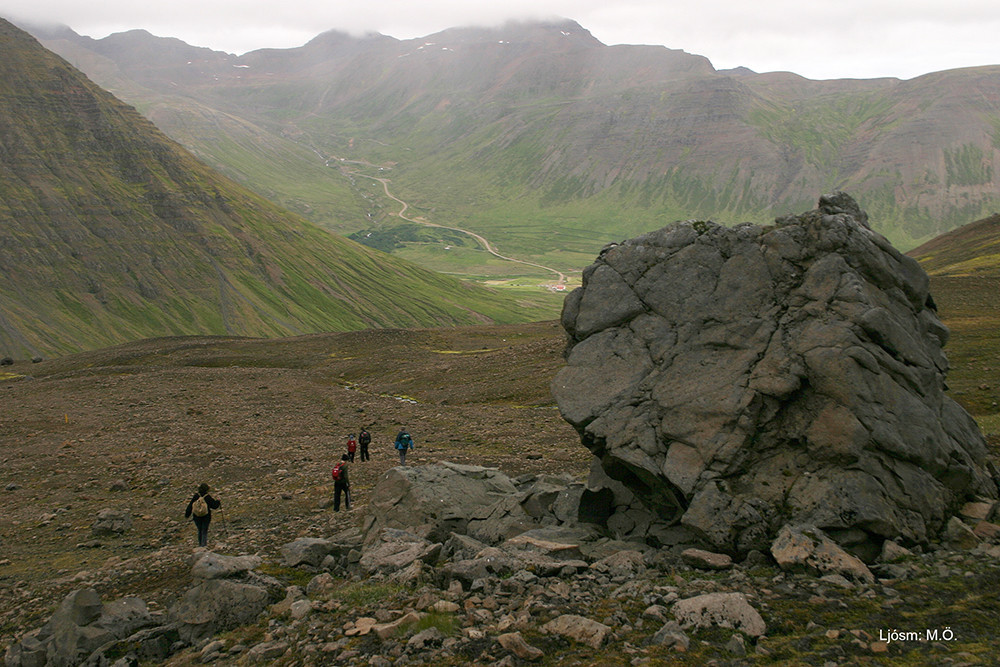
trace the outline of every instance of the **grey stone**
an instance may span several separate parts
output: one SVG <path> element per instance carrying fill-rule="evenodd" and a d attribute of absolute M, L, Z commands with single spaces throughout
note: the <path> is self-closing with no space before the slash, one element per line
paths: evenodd
<path fill-rule="evenodd" d="M 732 560 L 728 555 L 716 553 L 694 548 L 690 548 L 681 552 L 681 559 L 687 564 L 696 568 L 710 570 L 720 570 L 729 569 L 733 564 Z"/>
<path fill-rule="evenodd" d="M 533 662 L 541 659 L 545 655 L 542 650 L 528 644 L 519 632 L 501 634 L 497 637 L 497 641 L 503 648 L 519 659 Z"/>
<path fill-rule="evenodd" d="M 611 628 L 604 624 L 575 614 L 563 614 L 542 626 L 543 631 L 553 634 L 557 634 L 587 645 L 598 650 L 611 632 Z"/>
<path fill-rule="evenodd" d="M 261 564 L 262 560 L 259 556 L 250 555 L 238 556 L 226 556 L 206 551 L 197 555 L 191 570 L 192 578 L 206 580 L 234 577 L 244 575 L 253 570 Z"/>
<path fill-rule="evenodd" d="M 819 575 L 839 574 L 864 583 L 874 583 L 874 576 L 864 562 L 844 550 L 819 529 L 814 526 L 795 526 L 787 525 L 782 528 L 771 547 L 772 556 L 783 570 L 804 571 Z"/>
<path fill-rule="evenodd" d="M 382 530 L 378 542 L 366 545 L 359 562 L 360 567 L 367 572 L 392 572 L 404 569 L 416 561 L 432 564 L 436 563 L 442 551 L 442 545 L 404 531 L 395 529 Z"/>
<path fill-rule="evenodd" d="M 226 579 L 213 579 L 204 582 L 187 591 L 184 595 L 170 610 L 170 618 L 178 624 L 178 631 L 182 641 L 193 643 L 223 631 L 247 624 L 255 620 L 273 600 L 268 590 L 262 587 Z"/>
<path fill-rule="evenodd" d="M 980 539 L 976 535 L 973 530 L 957 517 L 952 517 L 947 524 L 943 536 L 943 541 L 949 547 L 956 550 L 969 550 L 975 548 L 980 543 Z"/>
<path fill-rule="evenodd" d="M 125 509 L 106 508 L 99 511 L 94 522 L 91 527 L 92 534 L 97 537 L 103 537 L 123 534 L 132 528 L 132 520 L 131 513 Z"/>
<path fill-rule="evenodd" d="M 709 593 L 677 601 L 673 608 L 674 616 L 682 628 L 704 628 L 715 626 L 739 630 L 752 637 L 758 637 L 766 633 L 766 624 L 758 612 L 751 606 L 742 593 Z"/>
<path fill-rule="evenodd" d="M 674 619 L 665 623 L 653 636 L 650 641 L 653 644 L 676 648 L 682 651 L 686 651 L 690 645 L 690 639 Z"/>
<path fill-rule="evenodd" d="M 495 469 L 444 462 L 435 465 L 398 467 L 392 468 L 379 480 L 373 492 L 371 510 L 374 521 L 364 537 L 366 542 L 377 540 L 385 528 L 413 531 L 421 527 L 421 535 L 434 542 L 445 542 L 451 533 L 466 534 L 470 520 L 486 518 L 494 504 L 518 492 L 510 478 Z"/>
<path fill-rule="evenodd" d="M 270 662 L 282 656 L 288 650 L 289 646 L 288 642 L 276 641 L 267 641 L 255 645 L 245 652 L 242 659 L 251 663 L 257 663 Z"/>
<path fill-rule="evenodd" d="M 332 541 L 318 538 L 307 538 L 303 537 L 281 546 L 281 552 L 284 559 L 284 564 L 288 566 L 307 565 L 317 567 L 323 562 L 324 558 L 334 552 L 336 546 Z"/>
<path fill-rule="evenodd" d="M 124 598 L 104 604 L 94 589 L 82 589 L 72 592 L 64 598 L 58 609 L 38 631 L 28 634 L 18 643 L 9 648 L 5 659 L 7 664 L 22 665 L 40 664 L 62 666 L 77 665 L 107 644 L 127 637 L 137 630 L 152 624 L 153 620 L 144 602 L 137 598 Z"/>
<path fill-rule="evenodd" d="M 876 558 L 885 538 L 926 545 L 938 539 L 955 509 L 968 497 L 994 503 L 998 492 L 987 469 L 985 441 L 972 418 L 945 393 L 947 331 L 937 317 L 924 271 L 870 228 L 866 215 L 848 195 L 836 193 L 822 197 L 817 210 L 781 219 L 771 229 L 745 223 L 729 229 L 709 222 L 681 222 L 604 249 L 583 277 L 583 286 L 566 297 L 561 321 L 568 335 L 567 364 L 553 379 L 552 390 L 564 418 L 575 427 L 596 461 L 581 502 L 590 520 L 610 528 L 617 537 L 659 542 L 665 525 L 680 523 L 713 551 L 738 555 L 767 549 L 783 524 L 814 524 L 864 558 Z"/>

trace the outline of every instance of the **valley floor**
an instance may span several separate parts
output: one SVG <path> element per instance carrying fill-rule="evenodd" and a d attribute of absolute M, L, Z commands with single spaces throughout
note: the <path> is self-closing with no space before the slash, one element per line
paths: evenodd
<path fill-rule="evenodd" d="M 5 514 L 0 526 L 0 646 L 6 647 L 25 631 L 39 627 L 69 591 L 92 585 L 106 601 L 125 595 L 141 596 L 155 610 L 165 610 L 190 583 L 189 567 L 197 536 L 182 514 L 195 485 L 206 480 L 225 504 L 211 528 L 209 547 L 228 554 L 259 553 L 268 562 L 280 562 L 279 547 L 299 536 L 324 537 L 360 522 L 372 488 L 385 471 L 399 462 L 390 444 L 400 426 L 408 426 L 418 445 L 409 462 L 414 465 L 445 460 L 497 467 L 511 476 L 529 473 L 567 473 L 584 480 L 591 458 L 551 401 L 547 382 L 562 364 L 563 337 L 554 321 L 520 326 L 432 330 L 379 330 L 272 340 L 217 338 L 157 339 L 35 364 L 20 361 L 1 375 L 0 457 Z M 761 566 L 721 575 L 704 575 L 680 569 L 656 574 L 649 586 L 675 586 L 681 593 L 748 586 L 757 591 L 770 631 L 763 650 L 739 657 L 721 649 L 730 636 L 694 635 L 690 652 L 683 654 L 639 646 L 656 628 L 636 628 L 640 600 L 617 602 L 617 612 L 630 621 L 607 653 L 531 639 L 554 652 L 541 663 L 622 664 L 668 656 L 679 664 L 945 664 L 987 664 L 1000 650 L 993 620 L 1000 611 L 994 592 L 1000 582 L 1000 555 L 941 552 L 906 562 L 910 577 L 891 586 L 891 596 L 843 591 Z M 329 471 L 351 434 L 364 424 L 373 433 L 372 461 L 352 465 L 355 511 L 332 513 Z M 879 631 L 947 628 L 954 632 L 955 642 L 897 644 L 873 650 Z M 90 531 L 99 509 L 123 508 L 133 516 L 133 528 L 119 537 L 94 537 Z M 414 592 L 394 590 L 392 604 L 409 605 Z M 331 629 L 346 621 L 346 607 L 330 612 Z M 272 574 L 303 585 L 300 572 L 273 570 Z M 579 611 L 593 615 L 614 613 L 596 603 Z M 198 663 L 198 654 L 185 653 L 176 662 Z M 960 391 L 977 391 L 963 379 Z M 286 664 L 304 664 L 292 655 Z"/>

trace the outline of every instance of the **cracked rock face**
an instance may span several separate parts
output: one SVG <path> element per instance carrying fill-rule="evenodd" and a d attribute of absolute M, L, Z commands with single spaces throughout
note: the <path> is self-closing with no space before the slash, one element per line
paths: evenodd
<path fill-rule="evenodd" d="M 660 520 L 682 524 L 717 549 L 733 553 L 766 548 L 781 526 L 791 521 L 816 525 L 843 544 L 865 544 L 874 549 L 886 538 L 921 544 L 935 537 L 963 500 L 974 495 L 996 497 L 996 486 L 985 469 L 986 443 L 971 417 L 944 393 L 946 328 L 939 322 L 923 270 L 868 227 L 867 216 L 849 196 L 839 193 L 821 198 L 818 210 L 778 220 L 773 228 L 742 224 L 728 229 L 710 222 L 682 222 L 605 249 L 584 274 L 583 286 L 567 296 L 561 321 L 569 337 L 566 367 L 553 379 L 553 392 L 563 415 L 577 430 L 608 476 L 625 484 Z"/>

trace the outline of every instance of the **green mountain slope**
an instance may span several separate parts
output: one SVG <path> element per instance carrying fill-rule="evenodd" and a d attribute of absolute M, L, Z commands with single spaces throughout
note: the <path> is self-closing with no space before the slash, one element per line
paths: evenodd
<path fill-rule="evenodd" d="M 909 253 L 920 261 L 926 271 L 933 276 L 964 277 L 1000 277 L 1000 214 L 996 214 L 963 226 L 940 236 L 914 249 Z"/>
<path fill-rule="evenodd" d="M 948 377 L 948 383 L 955 397 L 975 416 L 985 431 L 995 434 L 1000 428 L 1000 381 L 1000 301 L 996 298 L 1000 285 L 1000 213 L 955 229 L 914 249 L 908 253 L 918 260 L 931 277 L 931 292 L 939 308 L 941 318 L 952 334 L 945 351 L 953 367 Z"/>
<path fill-rule="evenodd" d="M 811 81 L 789 73 L 756 74 L 746 70 L 716 71 L 706 58 L 660 47 L 603 45 L 578 24 L 566 22 L 514 24 L 499 29 L 453 29 L 413 41 L 326 33 L 297 49 L 257 51 L 237 57 L 134 31 L 94 41 L 65 32 L 47 37 L 53 48 L 73 56 L 104 85 L 131 87 L 123 96 L 143 109 L 150 100 L 135 85 L 158 96 L 158 111 L 148 110 L 162 128 L 210 161 L 276 201 L 304 203 L 296 208 L 328 228 L 375 239 L 388 227 L 401 239 L 393 205 L 370 186 L 369 175 L 391 178 L 392 191 L 427 221 L 468 228 L 485 235 L 505 253 L 570 270 L 585 265 L 599 246 L 683 218 L 765 221 L 812 205 L 818 193 L 840 188 L 853 193 L 895 244 L 907 248 L 1000 207 L 1000 173 L 991 166 L 1000 159 L 1000 66 L 935 73 L 914 79 Z M 222 149 L 234 127 L 211 122 L 193 102 L 310 150 L 293 190 L 263 166 L 254 173 L 239 173 L 246 156 Z M 333 175 L 354 192 L 357 209 L 333 211 L 321 201 L 331 186 L 331 173 L 312 170 L 335 157 Z M 458 265 L 458 254 L 429 253 L 424 238 L 393 251 L 451 271 L 476 272 Z M 286 142 L 259 142 L 277 165 L 298 161 Z"/>
<path fill-rule="evenodd" d="M 64 353 L 152 336 L 195 333 L 270 336 L 382 326 L 403 326 L 524 321 L 540 314 L 534 304 L 517 303 L 496 293 L 446 277 L 332 235 L 255 195 L 208 168 L 164 135 L 134 109 L 119 102 L 22 31 L 0 19 L 0 235 L 0 353 L 14 355 Z"/>

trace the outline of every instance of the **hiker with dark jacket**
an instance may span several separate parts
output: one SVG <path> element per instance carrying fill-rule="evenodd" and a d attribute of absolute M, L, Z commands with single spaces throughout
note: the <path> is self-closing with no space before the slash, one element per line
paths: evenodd
<path fill-rule="evenodd" d="M 345 509 L 350 510 L 351 499 L 350 498 L 350 484 L 348 476 L 348 466 L 349 456 L 345 453 L 339 462 L 333 468 L 332 474 L 334 481 L 334 511 L 339 513 L 341 498 L 342 492 L 345 500 Z"/>
<path fill-rule="evenodd" d="M 189 502 L 185 511 L 185 518 L 193 518 L 198 534 L 198 546 L 207 547 L 208 532 L 212 510 L 221 508 L 221 502 L 209 495 L 211 489 L 207 483 L 201 483 L 196 492 Z"/>
<path fill-rule="evenodd" d="M 395 441 L 395 448 L 398 452 L 400 459 L 400 466 L 406 466 L 405 458 L 406 459 L 407 450 L 412 450 L 414 446 L 413 440 L 407 429 L 403 428 L 397 435 Z"/>
<path fill-rule="evenodd" d="M 360 448 L 360 461 L 364 462 L 370 460 L 369 449 L 369 445 L 371 441 L 371 435 L 363 426 L 360 430 L 358 437 L 358 444 Z"/>

